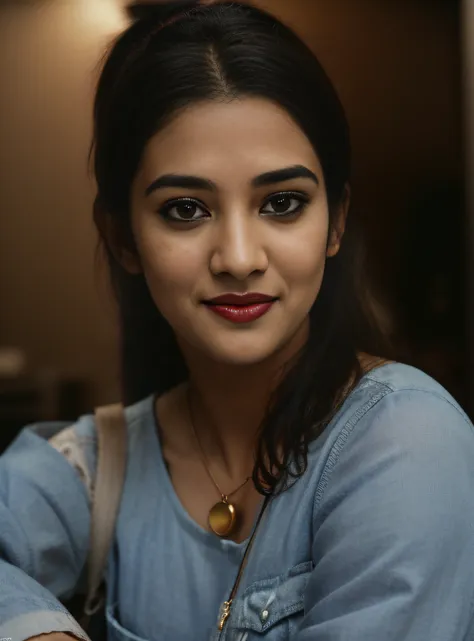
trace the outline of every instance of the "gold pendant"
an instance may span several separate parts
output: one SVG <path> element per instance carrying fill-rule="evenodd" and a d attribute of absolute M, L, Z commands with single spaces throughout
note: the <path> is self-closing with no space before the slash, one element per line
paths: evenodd
<path fill-rule="evenodd" d="M 209 513 L 208 520 L 209 525 L 212 531 L 219 537 L 228 537 L 234 529 L 236 521 L 236 514 L 234 505 L 228 502 L 227 497 L 223 496 L 221 501 L 215 504 L 211 509 Z"/>
<path fill-rule="evenodd" d="M 219 621 L 218 628 L 219 631 L 222 631 L 230 614 L 231 604 L 232 606 L 232 600 L 224 602 L 221 608 Z"/>

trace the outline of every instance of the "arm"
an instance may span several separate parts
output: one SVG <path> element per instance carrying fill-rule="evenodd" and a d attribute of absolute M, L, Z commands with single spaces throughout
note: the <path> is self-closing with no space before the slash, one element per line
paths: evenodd
<path fill-rule="evenodd" d="M 23 641 L 34 636 L 56 632 L 64 632 L 87 640 L 86 635 L 57 599 L 68 599 L 74 592 L 86 562 L 89 537 L 89 504 L 86 490 L 77 473 L 64 457 L 44 440 L 29 430 L 24 430 L 14 443 L 0 459 L 0 637 Z"/>
<path fill-rule="evenodd" d="M 474 567 L 474 430 L 458 409 L 447 400 L 427 392 L 405 390 L 388 394 L 371 409 L 347 432 L 341 433 L 322 500 L 315 510 L 313 553 L 315 567 L 307 588 L 304 619 L 297 637 L 298 641 L 463 641 L 473 634 Z"/>

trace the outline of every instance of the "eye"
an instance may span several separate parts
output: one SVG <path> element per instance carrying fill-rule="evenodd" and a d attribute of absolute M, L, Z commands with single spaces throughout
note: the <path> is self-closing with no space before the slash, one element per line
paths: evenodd
<path fill-rule="evenodd" d="M 277 217 L 289 217 L 299 213 L 303 210 L 309 201 L 309 197 L 305 194 L 298 192 L 283 192 L 276 194 L 274 194 L 268 198 L 260 212 L 265 215 L 271 215 Z"/>
<path fill-rule="evenodd" d="M 182 198 L 166 202 L 159 210 L 159 213 L 165 220 L 182 223 L 192 223 L 197 222 L 209 217 L 210 214 L 200 202 L 192 199 Z"/>

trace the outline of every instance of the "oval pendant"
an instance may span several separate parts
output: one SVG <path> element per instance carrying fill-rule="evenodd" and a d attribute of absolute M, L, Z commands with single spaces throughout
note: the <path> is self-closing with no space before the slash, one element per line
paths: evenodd
<path fill-rule="evenodd" d="M 222 500 L 214 505 L 209 512 L 208 521 L 211 530 L 217 535 L 221 537 L 226 537 L 230 535 L 234 529 L 236 518 L 235 508 L 232 504 Z"/>

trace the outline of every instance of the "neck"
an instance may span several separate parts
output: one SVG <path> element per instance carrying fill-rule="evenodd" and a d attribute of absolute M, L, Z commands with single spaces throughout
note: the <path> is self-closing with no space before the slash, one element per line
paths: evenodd
<path fill-rule="evenodd" d="M 196 433 L 208 459 L 212 459 L 215 465 L 222 466 L 229 475 L 237 480 L 244 478 L 250 474 L 253 466 L 255 448 L 260 426 L 265 415 L 272 392 L 281 379 L 285 367 L 297 353 L 304 343 L 306 337 L 303 333 L 278 354 L 264 362 L 247 366 L 237 366 L 218 363 L 206 359 L 189 349 L 183 348 L 190 375 L 189 382 L 188 398 L 192 408 L 192 419 Z"/>

